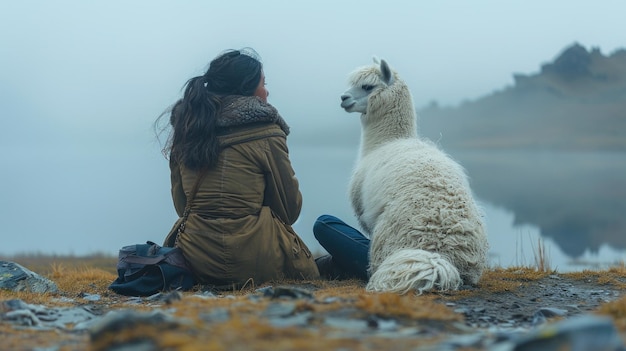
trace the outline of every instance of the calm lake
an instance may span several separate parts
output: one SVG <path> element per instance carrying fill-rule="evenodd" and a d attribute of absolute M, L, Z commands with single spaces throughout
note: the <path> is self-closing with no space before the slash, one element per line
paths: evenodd
<path fill-rule="evenodd" d="M 534 265 L 534 255 L 542 242 L 551 266 L 561 272 L 606 267 L 626 260 L 626 152 L 555 152 L 535 151 L 448 152 L 467 169 L 472 187 L 484 211 L 490 245 L 490 259 L 493 266 Z M 160 242 L 177 218 L 172 206 L 167 161 L 150 147 L 132 152 L 125 150 L 111 154 L 89 152 L 70 154 L 51 150 L 29 157 L 23 153 L 7 161 L 16 172 L 5 172 L 1 177 L 5 186 L 0 202 L 0 216 L 6 225 L 5 233 L 16 233 L 0 247 L 0 254 L 31 252 L 80 255 L 100 252 L 116 255 L 120 247 L 149 240 Z M 348 183 L 358 146 L 325 146 L 294 142 L 290 144 L 290 155 L 299 180 L 304 200 L 301 216 L 294 227 L 313 251 L 324 253 L 310 230 L 320 214 L 334 214 L 357 228 L 347 195 Z M 345 144 L 357 145 L 351 134 Z M 46 177 L 41 178 L 41 170 L 45 170 Z"/>
<path fill-rule="evenodd" d="M 485 221 L 489 238 L 491 263 L 495 266 L 533 265 L 540 245 L 545 249 L 550 266 L 561 272 L 582 270 L 588 268 L 602 268 L 626 261 L 626 152 L 498 151 L 472 151 L 449 153 L 466 168 L 474 192 L 485 213 Z M 347 192 L 348 181 L 356 154 L 356 147 L 295 146 L 291 145 L 290 150 L 293 164 L 299 178 L 304 199 L 302 215 L 294 227 L 313 251 L 324 252 L 311 233 L 313 223 L 320 214 L 334 214 L 353 226 L 357 224 L 350 207 Z"/>

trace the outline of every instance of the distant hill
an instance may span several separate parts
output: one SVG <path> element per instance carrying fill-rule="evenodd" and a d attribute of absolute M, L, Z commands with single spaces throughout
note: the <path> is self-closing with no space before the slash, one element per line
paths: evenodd
<path fill-rule="evenodd" d="M 434 104 L 418 111 L 420 134 L 438 142 L 446 148 L 458 149 L 477 148 L 541 148 L 575 150 L 626 150 L 626 49 L 620 49 L 607 56 L 603 55 L 597 47 L 590 51 L 576 42 L 559 54 L 553 62 L 543 64 L 539 73 L 530 75 L 514 74 L 514 85 L 495 92 L 487 96 L 452 107 L 439 107 Z"/>

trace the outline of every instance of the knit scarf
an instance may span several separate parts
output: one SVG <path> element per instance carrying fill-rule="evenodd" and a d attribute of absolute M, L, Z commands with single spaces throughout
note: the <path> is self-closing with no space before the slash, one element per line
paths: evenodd
<path fill-rule="evenodd" d="M 230 95 L 222 98 L 222 103 L 221 110 L 217 118 L 217 128 L 225 128 L 255 123 L 260 123 L 264 122 L 271 123 L 276 123 L 288 136 L 289 132 L 289 127 L 280 115 L 275 107 L 268 103 L 263 102 L 261 99 L 255 96 L 248 96 Z"/>

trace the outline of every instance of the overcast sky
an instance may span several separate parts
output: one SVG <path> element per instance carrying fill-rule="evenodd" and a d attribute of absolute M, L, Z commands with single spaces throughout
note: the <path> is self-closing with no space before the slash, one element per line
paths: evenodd
<path fill-rule="evenodd" d="M 626 2 L 562 0 L 538 1 L 336 1 L 235 1 L 33 1 L 0 1 L 0 104 L 2 116 L 0 143 L 2 171 L 0 175 L 0 213 L 2 242 L 0 254 L 31 252 L 84 254 L 99 251 L 115 254 L 120 246 L 148 240 L 160 241 L 176 218 L 169 195 L 169 172 L 151 127 L 153 122 L 166 107 L 177 99 L 186 80 L 203 72 L 212 58 L 225 49 L 252 46 L 263 58 L 271 103 L 275 105 L 294 130 L 288 143 L 296 149 L 307 133 L 318 133 L 323 144 L 323 132 L 335 126 L 358 125 L 357 116 L 344 113 L 339 107 L 339 96 L 346 87 L 346 76 L 356 67 L 370 63 L 373 56 L 384 58 L 401 74 L 412 90 L 417 108 L 435 100 L 446 106 L 473 99 L 512 84 L 512 73 L 536 74 L 542 63 L 553 60 L 562 50 L 576 41 L 589 49 L 598 46 L 605 55 L 626 46 L 624 17 Z M 305 168 L 306 160 L 292 152 L 294 163 L 304 165 L 295 172 L 309 178 L 325 170 Z M 342 193 L 328 202 L 344 201 Z"/>

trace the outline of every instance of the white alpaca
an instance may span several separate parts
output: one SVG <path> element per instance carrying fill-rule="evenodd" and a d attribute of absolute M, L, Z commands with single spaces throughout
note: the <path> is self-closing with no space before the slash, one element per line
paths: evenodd
<path fill-rule="evenodd" d="M 488 245 L 481 214 L 473 198 L 464 169 L 430 141 L 420 139 L 417 134 L 416 119 L 412 97 L 406 84 L 392 71 L 384 60 L 357 70 L 350 77 L 351 88 L 341 96 L 341 106 L 348 112 L 360 112 L 362 126 L 360 151 L 350 183 L 350 196 L 353 208 L 363 231 L 371 238 L 368 290 L 404 293 L 414 290 L 420 293 L 436 288 L 440 290 L 457 290 L 462 283 L 476 285 L 485 267 Z"/>

